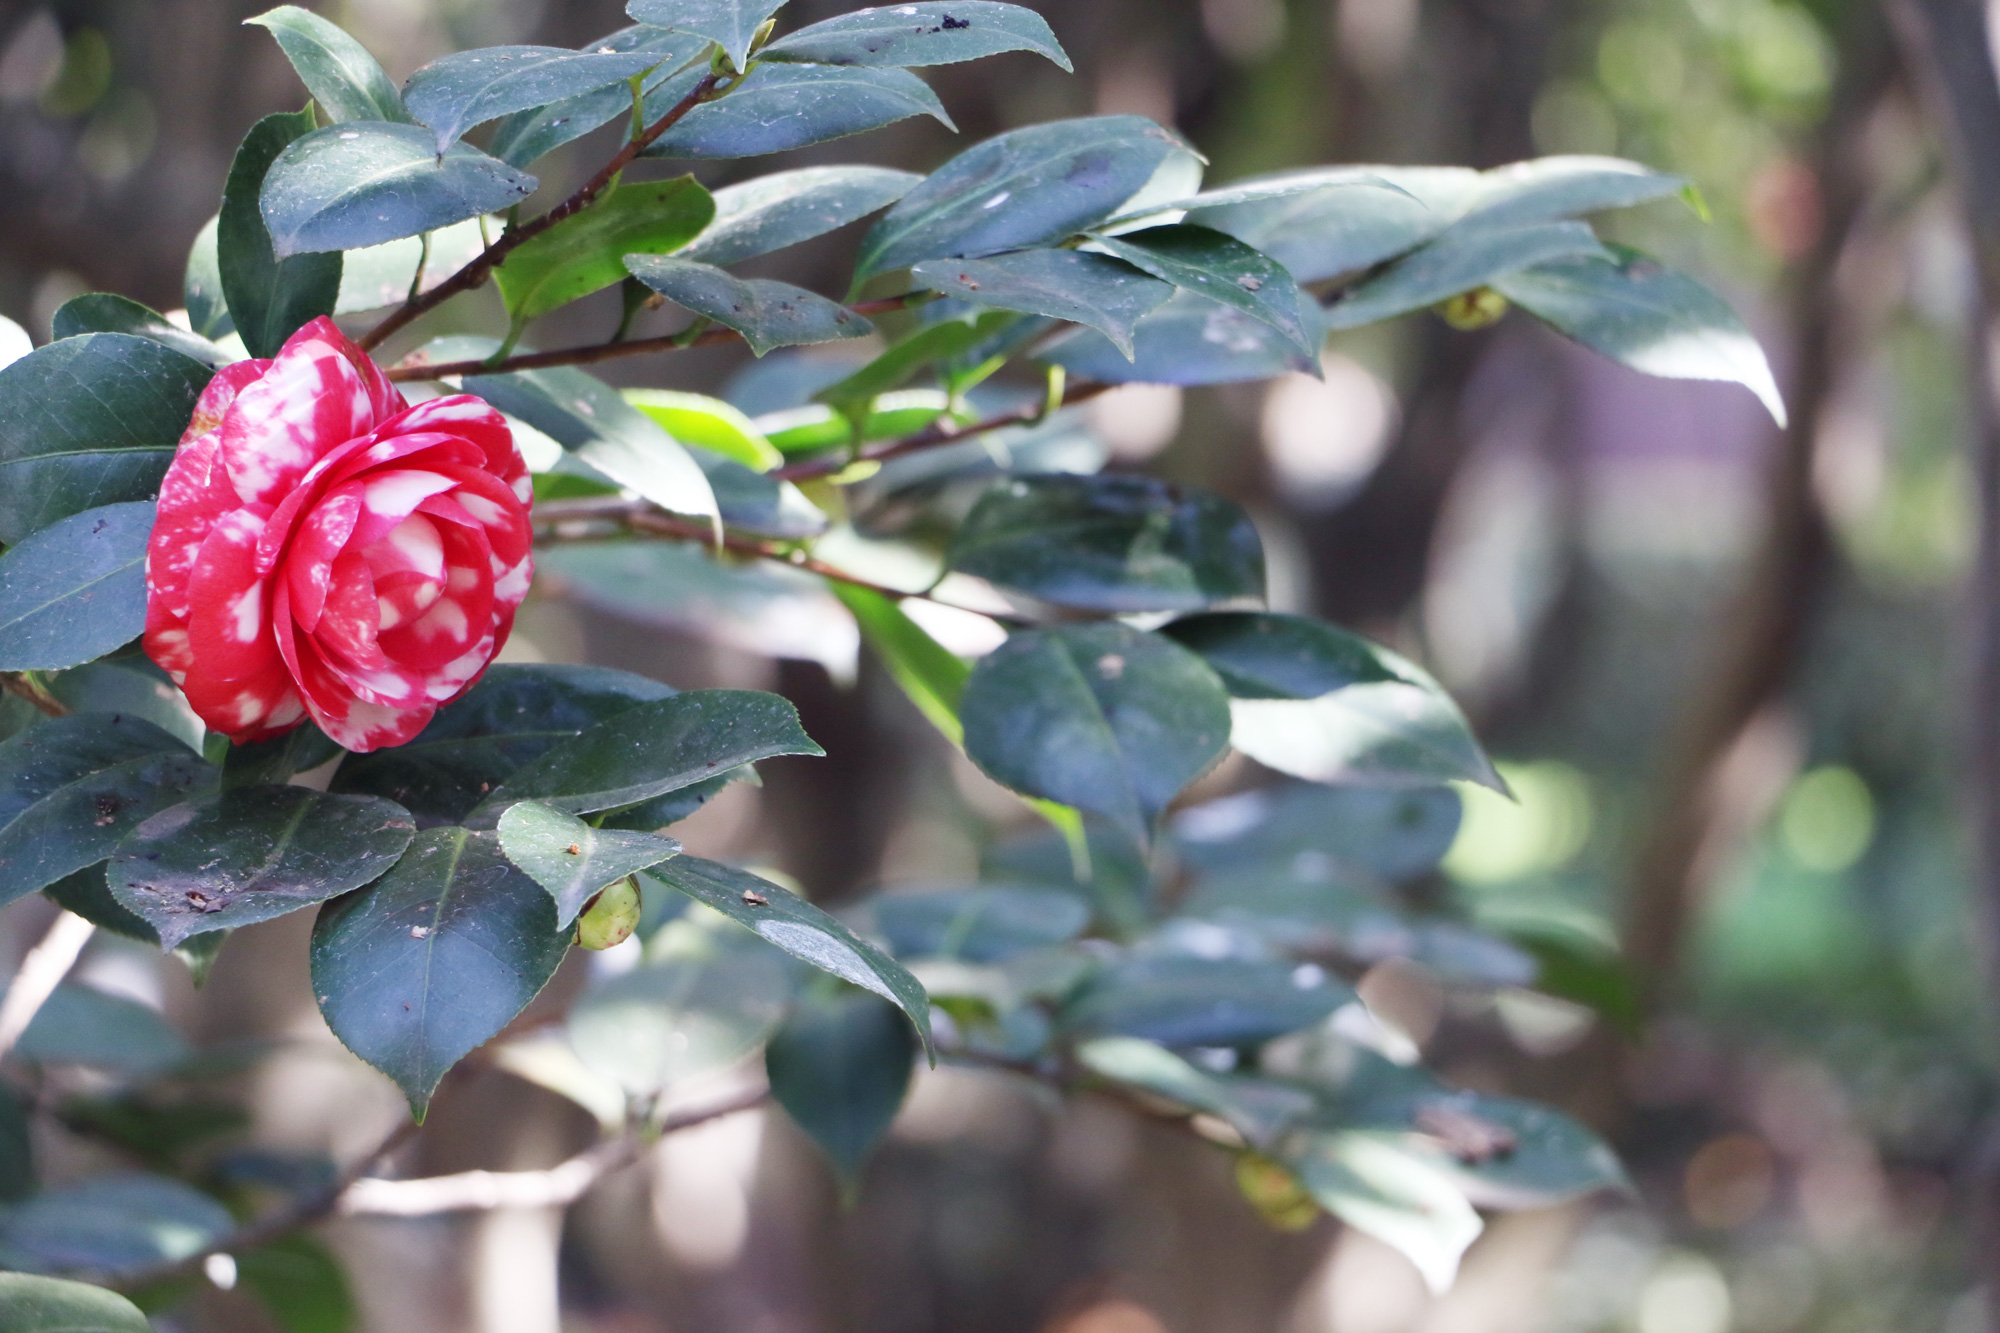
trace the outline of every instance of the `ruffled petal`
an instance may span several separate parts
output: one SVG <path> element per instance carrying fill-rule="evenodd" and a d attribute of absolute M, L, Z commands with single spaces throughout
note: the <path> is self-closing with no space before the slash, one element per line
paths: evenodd
<path fill-rule="evenodd" d="M 269 359 L 258 358 L 232 363 L 218 370 L 198 397 L 190 422 L 181 439 L 182 446 L 218 428 L 228 408 L 244 388 L 262 376 L 272 363 Z"/>
<path fill-rule="evenodd" d="M 190 582 L 188 626 L 196 669 L 189 674 L 219 681 L 247 680 L 266 672 L 277 655 L 272 637 L 271 583 L 255 573 L 255 549 L 264 520 L 244 509 L 223 516 L 204 541 Z"/>
<path fill-rule="evenodd" d="M 401 398 L 384 380 L 389 399 L 378 390 L 379 371 L 324 317 L 293 334 L 263 376 L 243 389 L 224 415 L 221 426 L 223 462 L 238 493 L 245 501 L 275 505 L 302 481 L 312 466 L 331 450 L 373 430 L 387 405 Z"/>

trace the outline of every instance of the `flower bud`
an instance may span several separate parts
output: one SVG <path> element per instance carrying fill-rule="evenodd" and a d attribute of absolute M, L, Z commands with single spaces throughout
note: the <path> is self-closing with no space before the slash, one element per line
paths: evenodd
<path fill-rule="evenodd" d="M 629 876 L 605 888 L 587 906 L 577 923 L 577 943 L 585 949 L 605 950 L 622 943 L 633 934 L 641 919 L 641 898 L 636 879 Z"/>

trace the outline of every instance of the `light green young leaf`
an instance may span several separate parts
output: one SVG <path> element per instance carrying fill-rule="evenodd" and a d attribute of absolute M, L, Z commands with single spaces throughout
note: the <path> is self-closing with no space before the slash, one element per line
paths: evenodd
<path fill-rule="evenodd" d="M 766 472 L 783 464 L 785 458 L 741 411 L 724 400 L 694 393 L 649 389 L 623 389 L 623 398 L 682 442 L 715 452 L 757 472 Z"/>
<path fill-rule="evenodd" d="M 864 638 L 888 668 L 894 679 L 923 715 L 954 744 L 962 744 L 963 732 L 957 710 L 972 668 L 937 642 L 888 597 L 873 590 L 833 581 L 829 587 L 854 616 Z"/>
<path fill-rule="evenodd" d="M 571 301 L 621 281 L 626 275 L 626 255 L 663 255 L 678 249 L 701 232 L 715 213 L 711 196 L 691 175 L 663 181 L 627 182 L 602 196 L 590 208 L 569 217 L 513 250 L 495 275 L 511 317 L 518 323 L 536 318 Z"/>

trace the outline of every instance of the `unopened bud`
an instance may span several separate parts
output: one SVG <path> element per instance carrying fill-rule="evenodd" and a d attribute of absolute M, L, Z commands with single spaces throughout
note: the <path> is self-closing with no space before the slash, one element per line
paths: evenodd
<path fill-rule="evenodd" d="M 632 935 L 641 918 L 641 895 L 635 879 L 629 876 L 605 888 L 587 906 L 577 923 L 577 943 L 585 949 L 605 950 L 622 943 Z"/>
<path fill-rule="evenodd" d="M 1443 319 L 1456 330 L 1471 331 L 1482 329 L 1498 322 L 1508 312 L 1509 304 L 1506 298 L 1492 288 L 1483 286 L 1455 296 L 1440 304 L 1437 308 Z"/>

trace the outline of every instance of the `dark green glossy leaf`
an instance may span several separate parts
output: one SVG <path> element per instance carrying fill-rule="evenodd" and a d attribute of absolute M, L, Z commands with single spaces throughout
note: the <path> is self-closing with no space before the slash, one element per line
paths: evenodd
<path fill-rule="evenodd" d="M 396 1081 L 420 1118 L 439 1080 L 454 1063 L 506 1026 L 544 986 L 568 950 L 568 935 L 557 928 L 555 908 L 542 888 L 505 858 L 495 834 L 442 827 L 419 833 L 390 874 L 368 889 L 323 907 L 313 930 L 311 965 L 314 988 L 327 1023 L 349 1049 Z"/>
<path fill-rule="evenodd" d="M 912 267 L 913 283 L 973 304 L 1027 312 L 1082 324 L 1101 331 L 1129 358 L 1133 352 L 1133 330 L 1138 321 L 1172 295 L 1173 287 L 1118 259 L 1066 249 L 1037 249 L 979 259 L 933 260 Z"/>
<path fill-rule="evenodd" d="M 1213 1115 L 1234 1127 L 1252 1146 L 1265 1147 L 1283 1131 L 1308 1116 L 1316 1105 L 1310 1092 L 1268 1080 L 1208 1073 L 1154 1042 L 1132 1037 L 1097 1037 L 1077 1044 L 1077 1062 L 1096 1076 L 1167 1099 L 1192 1111 Z"/>
<path fill-rule="evenodd" d="M 533 194 L 537 180 L 464 144 L 455 143 L 439 156 L 431 132 L 421 126 L 353 121 L 315 131 L 289 145 L 271 164 L 261 195 L 262 214 L 279 256 L 360 248 L 437 229 L 473 217 L 510 208 Z M 225 230 L 222 251 L 231 249 Z"/>
<path fill-rule="evenodd" d="M 1073 67 L 1042 16 L 1024 7 L 984 0 L 922 0 L 916 3 L 865 8 L 811 25 L 769 44 L 759 52 L 760 58 L 852 66 L 928 66 L 968 61 L 1012 50 L 1039 53 L 1068 72 Z"/>
<path fill-rule="evenodd" d="M 233 331 L 222 288 L 218 243 L 219 215 L 210 219 L 198 233 L 190 251 L 183 278 L 183 297 L 193 331 L 204 338 L 221 337 Z"/>
<path fill-rule="evenodd" d="M 1586 223 L 1558 222 L 1502 229 L 1454 229 L 1353 288 L 1327 310 L 1327 326 L 1331 329 L 1349 329 L 1427 308 L 1453 296 L 1492 283 L 1513 272 L 1558 260 L 1608 255 Z"/>
<path fill-rule="evenodd" d="M 28 1109 L 11 1088 L 0 1086 L 0 1203 L 16 1201 L 32 1193 L 36 1182 Z M 0 1294 L 0 1321 L 4 1321 L 6 1307 L 4 1294 Z"/>
<path fill-rule="evenodd" d="M 330 1250 L 310 1236 L 296 1233 L 234 1255 L 239 1285 L 254 1295 L 276 1321 L 283 1333 L 351 1333 L 359 1324 L 359 1313 L 343 1266 Z"/>
<path fill-rule="evenodd" d="M 1442 787 L 1399 790 L 1356 786 L 1328 788 L 1298 783 L 1228 796 L 1187 809 L 1174 820 L 1173 835 L 1179 855 L 1199 872 L 1212 873 L 1261 864 L 1283 863 L 1325 881 L 1339 864 L 1355 865 L 1391 881 L 1406 880 L 1433 870 L 1449 848 L 1460 826 L 1461 802 L 1455 791 Z"/>
<path fill-rule="evenodd" d="M 970 888 L 914 892 L 892 892 L 874 898 L 870 904 L 877 925 L 898 956 L 948 956 L 979 963 L 996 962 L 1028 950 L 1068 942 L 1083 933 L 1091 918 L 1088 904 L 1074 892 L 1035 888 L 978 886 Z"/>
<path fill-rule="evenodd" d="M 920 78 L 902 69 L 867 69 L 773 63 L 759 65 L 729 95 L 696 107 L 646 149 L 642 156 L 691 159 L 723 159 L 767 155 L 861 133 L 918 115 L 928 115 L 952 129 L 956 128 L 934 93 Z M 669 81 L 646 99 L 646 116 L 655 120 L 685 95 L 692 81 L 685 78 Z"/>
<path fill-rule="evenodd" d="M 212 792 L 218 773 L 180 742 L 149 723 L 121 715 L 81 714 L 49 721 L 0 744 L 0 887 L 0 896 L 10 899 L 40 889 L 104 859 L 134 827 L 161 809 Z"/>
<path fill-rule="evenodd" d="M 490 155 L 523 169 L 541 156 L 613 120 L 631 114 L 630 86 L 621 83 L 511 114 L 496 127 L 488 148 Z M 646 25 L 636 25 L 619 30 L 581 48 L 591 52 L 649 52 L 659 64 L 645 80 L 647 87 L 655 86 L 709 46 L 707 41 L 699 36 Z"/>
<path fill-rule="evenodd" d="M 864 638 L 904 691 L 925 717 L 956 745 L 963 741 L 958 709 L 971 667 L 937 642 L 893 601 L 881 593 L 847 584 L 831 583 L 830 588 L 855 618 Z"/>
<path fill-rule="evenodd" d="M 765 1067 L 774 1098 L 827 1156 L 843 1180 L 852 1186 L 869 1154 L 899 1112 L 911 1079 L 917 1047 L 910 1028 L 894 1006 L 870 995 L 851 991 L 803 1002 L 772 1037 L 765 1051 Z"/>
<path fill-rule="evenodd" d="M 151 1326 L 140 1309 L 118 1293 L 88 1284 L 20 1273 L 0 1273 L 0 1325 L 14 1333 L 151 1333 Z"/>
<path fill-rule="evenodd" d="M 1019 632 L 977 665 L 967 686 L 962 707 L 967 752 L 990 777 L 1020 792 L 1102 815 L 1140 844 L 1146 840 L 1151 823 L 1180 791 L 1214 764 L 1226 748 L 1228 701 L 1222 685 L 1200 659 L 1171 642 L 1117 623 Z"/>
<path fill-rule="evenodd" d="M 380 65 L 358 41 L 335 24 L 296 5 L 284 5 L 245 21 L 268 29 L 311 94 L 332 121 L 409 121 L 409 116 L 395 86 Z"/>
<path fill-rule="evenodd" d="M 47 345 L 0 370 L 0 542 L 11 546 L 42 527 L 73 514 L 108 504 L 152 498 L 212 371 L 206 365 L 154 341 L 125 334 L 105 333 L 66 339 Z"/>
<path fill-rule="evenodd" d="M 1788 416 L 1764 352 L 1732 309 L 1700 283 L 1632 250 L 1616 246 L 1605 256 L 1580 255 L 1497 277 L 1492 284 L 1504 296 L 1579 343 L 1644 373 L 1669 378 L 1726 381 L 1743 385 L 1756 394 L 1782 428 Z"/>
<path fill-rule="evenodd" d="M 41 529 L 0 555 L 0 670 L 54 670 L 76 666 L 113 651 L 144 631 L 146 601 L 145 556 L 156 513 L 153 501 L 133 501 L 86 510 Z"/>
<path fill-rule="evenodd" d="M 679 853 L 679 842 L 645 832 L 600 829 L 569 815 L 530 800 L 510 806 L 498 820 L 497 829 L 502 848 L 510 860 L 538 882 L 557 904 L 559 927 L 569 928 L 591 898 L 612 883 Z"/>
<path fill-rule="evenodd" d="M 23 1057 L 44 1065 L 83 1065 L 122 1075 L 143 1077 L 158 1073 L 184 1060 L 190 1052 L 184 1038 L 154 1010 L 131 999 L 113 995 L 73 982 L 64 982 L 51 993 L 22 1036 L 16 1051 Z"/>
<path fill-rule="evenodd" d="M 1354 998 L 1351 990 L 1319 968 L 1272 962 L 1159 955 L 1129 955 L 1104 968 L 1062 1009 L 1060 1023 L 1072 1032 L 1142 1038 L 1168 1047 L 1251 1046 L 1314 1024 Z"/>
<path fill-rule="evenodd" d="M 663 55 L 645 50 L 578 50 L 541 46 L 495 46 L 451 53 L 417 69 L 404 86 L 403 101 L 414 118 L 434 131 L 439 154 L 471 127 L 514 113 L 526 111 L 609 87 L 620 86 L 659 63 Z"/>
<path fill-rule="evenodd" d="M 785 1013 L 795 988 L 791 970 L 779 955 L 744 938 L 737 947 L 722 946 L 700 956 L 678 955 L 644 964 L 593 989 L 578 1001 L 566 1022 L 569 1042 L 587 1068 L 634 1095 L 652 1095 L 682 1080 L 724 1069 L 750 1053 L 775 1030 Z"/>
<path fill-rule="evenodd" d="M 1058 605 L 1115 613 L 1193 609 L 1264 594 L 1264 563 L 1260 539 L 1248 516 L 1232 502 L 1205 492 L 1186 490 L 1152 478 L 1117 475 L 1020 477 L 991 487 L 954 535 L 946 560 L 949 568 Z"/>
<path fill-rule="evenodd" d="M 45 1192 L 26 1202 L 0 1211 L 0 1264 L 44 1272 L 80 1272 L 111 1278 L 188 1258 L 233 1230 L 234 1219 L 217 1201 L 177 1181 L 155 1176 L 130 1174 L 93 1177 Z"/>
<path fill-rule="evenodd" d="M 921 984 L 901 965 L 827 913 L 797 895 L 748 872 L 684 854 L 655 867 L 648 874 L 738 922 L 768 942 L 818 968 L 895 1003 L 914 1026 L 928 1052 L 931 1047 L 928 998 Z"/>
<path fill-rule="evenodd" d="M 52 694 L 76 713 L 121 713 L 156 725 L 195 751 L 202 746 L 208 731 L 164 672 L 140 653 L 116 655 L 44 678 Z"/>
<path fill-rule="evenodd" d="M 1306 356 L 1316 356 L 1322 334 L 1321 323 L 1309 312 L 1310 300 L 1287 271 L 1274 260 L 1223 233 L 1188 223 L 1146 229 L 1121 236 L 1095 236 L 1091 243 L 1162 280 L 1235 309 L 1277 330 Z"/>
<path fill-rule="evenodd" d="M 52 338 L 59 339 L 100 332 L 122 333 L 152 339 L 213 367 L 219 367 L 233 358 L 206 338 L 177 326 L 143 304 L 117 294 L 98 292 L 73 298 L 58 309 L 52 321 Z"/>
<path fill-rule="evenodd" d="M 718 45 L 733 67 L 741 71 L 747 63 L 749 48 L 758 28 L 787 0 L 631 0 L 626 11 L 637 22 L 701 36 Z"/>
<path fill-rule="evenodd" d="M 252 356 L 272 357 L 292 333 L 316 317 L 332 314 L 337 302 L 342 264 L 339 254 L 294 256 L 294 249 L 280 247 L 259 204 L 267 185 L 274 181 L 276 164 L 314 131 L 314 117 L 308 112 L 269 115 L 252 127 L 237 151 L 226 182 L 217 225 L 220 282 L 233 326 Z M 361 130 L 329 129 L 324 133 L 357 137 Z M 347 246 L 313 247 L 333 251 Z"/>
<path fill-rule="evenodd" d="M 105 881 L 105 867 L 100 861 L 44 887 L 44 896 L 102 929 L 155 946 L 159 945 L 158 935 L 148 923 L 125 909 L 112 897 Z"/>
<path fill-rule="evenodd" d="M 703 689 L 636 706 L 560 744 L 518 772 L 486 800 L 474 816 L 495 819 L 510 802 L 533 799 L 566 813 L 581 814 L 633 805 L 760 760 L 781 755 L 824 755 L 800 727 L 795 707 L 778 695 L 753 691 Z"/>
<path fill-rule="evenodd" d="M 754 354 L 760 356 L 775 348 L 864 336 L 874 331 L 872 322 L 839 304 L 800 287 L 768 279 L 739 279 L 721 268 L 691 260 L 655 255 L 630 255 L 624 266 L 648 287 L 689 310 L 739 332 Z"/>
<path fill-rule="evenodd" d="M 1109 217 L 1143 188 L 1167 158 L 1193 153 L 1179 137 L 1142 116 L 1103 116 L 1052 122 L 1011 131 L 978 144 L 950 160 L 901 199 L 873 228 L 863 242 L 854 281 L 933 258 L 983 256 L 1059 241 Z"/>
<path fill-rule="evenodd" d="M 913 173 L 871 166 L 823 166 L 781 171 L 714 191 L 715 218 L 703 234 L 681 251 L 682 257 L 725 266 L 802 242 L 860 219 L 897 201 L 923 178 Z"/>
<path fill-rule="evenodd" d="M 106 881 L 119 904 L 151 923 L 169 949 L 191 936 L 275 918 L 364 886 L 394 865 L 410 842 L 415 825 L 406 809 L 377 797 L 326 794 L 295 786 L 263 786 L 227 790 L 214 797 L 167 808 L 133 829 L 111 858 Z"/>
<path fill-rule="evenodd" d="M 680 248 L 702 231 L 714 214 L 712 197 L 689 175 L 662 181 L 627 182 L 608 192 L 589 208 L 566 219 L 513 250 L 495 276 L 510 314 L 517 321 L 529 320 L 624 279 L 628 254 L 662 255 Z"/>
<path fill-rule="evenodd" d="M 1197 653 L 1215 670 L 1235 699 L 1310 699 L 1350 685 L 1403 679 L 1399 671 L 1373 643 L 1334 626 L 1298 616 L 1242 612 L 1224 612 L 1181 618 L 1160 631 Z"/>
<path fill-rule="evenodd" d="M 418 736 L 403 746 L 348 756 L 335 774 L 331 790 L 386 796 L 411 810 L 423 822 L 454 822 L 462 819 L 515 772 L 586 729 L 640 704 L 673 696 L 673 689 L 648 678 L 600 667 L 502 664 L 491 667 L 467 696 L 441 710 Z"/>
<path fill-rule="evenodd" d="M 1160 383 L 1190 386 L 1268 379 L 1289 372 L 1319 373 L 1318 357 L 1302 353 L 1292 340 L 1270 325 L 1191 291 L 1182 290 L 1139 321 L 1134 330 L 1131 357 L 1094 329 L 1079 328 L 1058 336 L 1036 354 L 1040 359 L 1059 365 L 1078 377 L 1105 383 Z M 1312 305 L 1303 313 L 1308 320 L 1319 320 L 1318 308 Z"/>

